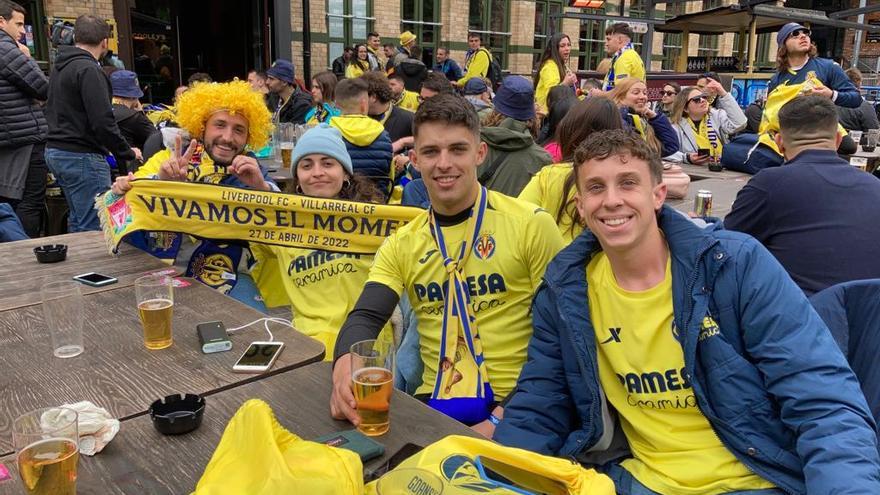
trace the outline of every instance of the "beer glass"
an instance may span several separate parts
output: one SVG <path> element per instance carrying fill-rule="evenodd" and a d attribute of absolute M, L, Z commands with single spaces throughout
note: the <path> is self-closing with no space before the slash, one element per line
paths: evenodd
<path fill-rule="evenodd" d="M 853 130 L 849 132 L 850 137 L 851 137 L 857 146 L 860 145 L 863 133 L 860 131 Z"/>
<path fill-rule="evenodd" d="M 291 167 L 292 152 L 294 148 L 296 139 L 295 134 L 295 126 L 290 123 L 283 123 L 278 126 L 279 143 L 278 145 L 281 153 L 282 167 L 285 169 L 290 169 Z"/>
<path fill-rule="evenodd" d="M 879 139 L 880 141 L 880 129 L 869 129 L 866 134 L 866 144 L 862 148 L 863 151 L 868 152 L 872 152 L 875 150 Z"/>
<path fill-rule="evenodd" d="M 351 345 L 352 375 L 353 389 L 358 412 L 362 420 L 358 428 L 361 432 L 369 436 L 377 436 L 386 433 L 389 428 L 389 409 L 393 386 L 393 367 L 394 354 L 392 345 L 376 340 L 366 340 Z"/>
<path fill-rule="evenodd" d="M 76 495 L 78 452 L 78 413 L 72 409 L 59 407 L 39 409 L 27 413 L 17 418 L 13 423 L 13 441 L 20 478 L 28 495 Z"/>
<path fill-rule="evenodd" d="M 53 352 L 56 357 L 63 358 L 75 357 L 84 351 L 82 329 L 84 321 L 84 302 L 79 283 L 71 281 L 59 281 L 45 284 L 41 288 L 42 304 L 45 322 L 49 329 Z"/>
<path fill-rule="evenodd" d="M 147 275 L 136 279 L 135 284 L 138 311 L 144 332 L 144 342 L 146 347 L 152 350 L 163 349 L 172 345 L 173 283 L 173 278 L 162 275 Z"/>

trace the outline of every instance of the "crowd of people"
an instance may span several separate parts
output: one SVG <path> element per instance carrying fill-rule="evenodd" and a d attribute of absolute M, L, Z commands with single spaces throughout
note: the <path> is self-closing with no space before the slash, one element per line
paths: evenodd
<path fill-rule="evenodd" d="M 61 46 L 48 79 L 16 41 L 25 10 L 8 0 L 0 0 L 0 122 L 0 161 L 0 195 L 28 228 L 28 201 L 46 189 L 34 178 L 51 170 L 67 198 L 71 232 L 100 229 L 93 205 L 97 194 L 126 195 L 135 179 L 181 181 L 277 192 L 281 190 L 253 153 L 267 144 L 274 123 L 311 124 L 292 151 L 293 193 L 311 197 L 422 208 L 414 219 L 389 236 L 374 256 L 203 239 L 191 250 L 190 275 L 208 252 L 222 252 L 231 260 L 218 289 L 259 309 L 289 305 L 295 329 L 322 341 L 333 364 L 332 416 L 360 423 L 351 387 L 351 344 L 376 337 L 398 344 L 397 384 L 423 402 L 503 444 L 574 459 L 608 474 L 621 494 L 685 494 L 880 493 L 880 464 L 875 417 L 844 353 L 807 298 L 845 282 L 880 278 L 879 180 L 838 157 L 850 122 L 860 122 L 863 103 L 850 74 L 816 55 L 808 29 L 792 22 L 779 30 L 779 64 L 753 133 L 744 132 L 750 120 L 714 74 L 705 74 L 692 88 L 668 83 L 658 104 L 649 104 L 644 69 L 627 23 L 611 24 L 606 31 L 607 72 L 603 80 L 579 80 L 569 66 L 571 39 L 562 32 L 552 35 L 531 79 L 495 74 L 493 55 L 472 32 L 463 68 L 442 48 L 430 70 L 420 59 L 415 35 L 401 32 L 398 46 L 382 45 L 374 32 L 303 86 L 291 61 L 280 60 L 240 81 L 212 82 L 201 76 L 181 89 L 173 106 L 146 115 L 138 100 L 144 95 L 133 72 L 116 69 L 108 77 L 96 62 L 107 51 L 108 24 L 85 14 L 75 21 L 75 46 Z M 742 189 L 726 219 L 692 218 L 665 205 L 664 167 L 672 161 L 699 166 L 727 164 L 733 155 L 757 173 Z M 184 237 L 156 231 L 129 240 L 143 249 L 181 255 Z M 309 276 L 341 258 L 349 269 L 332 277 Z M 396 311 L 404 316 L 396 332 L 390 323 Z"/>

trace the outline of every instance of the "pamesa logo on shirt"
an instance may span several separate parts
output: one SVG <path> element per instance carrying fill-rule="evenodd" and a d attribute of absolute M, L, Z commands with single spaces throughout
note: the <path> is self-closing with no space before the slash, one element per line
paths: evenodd
<path fill-rule="evenodd" d="M 698 342 L 702 342 L 710 338 L 720 334 L 720 329 L 718 325 L 711 315 L 707 314 L 702 320 L 701 327 L 698 338 Z M 673 319 L 671 326 L 671 331 L 674 338 L 681 342 L 681 336 L 678 328 Z"/>

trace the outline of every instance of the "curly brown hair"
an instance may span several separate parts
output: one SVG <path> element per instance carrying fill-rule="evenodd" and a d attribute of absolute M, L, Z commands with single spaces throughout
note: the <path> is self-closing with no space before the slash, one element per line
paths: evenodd
<path fill-rule="evenodd" d="M 790 64 L 788 60 L 788 51 L 784 43 L 778 46 L 776 62 L 777 72 L 782 73 L 790 69 Z M 811 47 L 807 55 L 809 58 L 813 58 L 817 56 L 817 48 L 815 44 L 811 42 Z"/>

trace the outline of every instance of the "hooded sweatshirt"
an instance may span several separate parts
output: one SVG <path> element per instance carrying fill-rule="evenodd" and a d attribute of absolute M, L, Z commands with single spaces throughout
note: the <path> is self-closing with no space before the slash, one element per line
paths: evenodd
<path fill-rule="evenodd" d="M 481 132 L 481 140 L 488 145 L 488 152 L 478 171 L 478 176 L 481 183 L 489 189 L 514 197 L 518 196 L 530 179 L 535 174 L 544 166 L 553 162 L 552 157 L 542 148 L 536 144 L 525 123 L 511 118 L 506 118 L 497 127 L 482 127 Z M 506 153 L 499 163 L 495 166 L 496 161 L 502 153 Z"/>
<path fill-rule="evenodd" d="M 398 65 L 396 69 L 403 77 L 405 90 L 416 92 L 420 91 L 421 84 L 427 75 L 428 69 L 426 65 L 421 61 L 410 57 L 405 59 Z"/>
<path fill-rule="evenodd" d="M 374 182 L 387 199 L 390 192 L 392 176 L 391 170 L 392 148 L 392 143 L 388 134 L 381 123 L 365 115 L 358 115 L 354 114 L 337 116 L 330 119 L 330 126 L 337 128 L 341 133 L 352 161 L 354 172 L 366 177 Z"/>
<path fill-rule="evenodd" d="M 109 79 L 101 69 L 97 60 L 88 52 L 75 46 L 59 46 L 56 61 L 49 80 L 49 93 L 45 114 L 49 129 L 47 147 L 77 153 L 113 154 L 117 160 L 133 160 L 136 156 L 121 134 L 114 118 L 111 103 L 112 88 Z"/>

